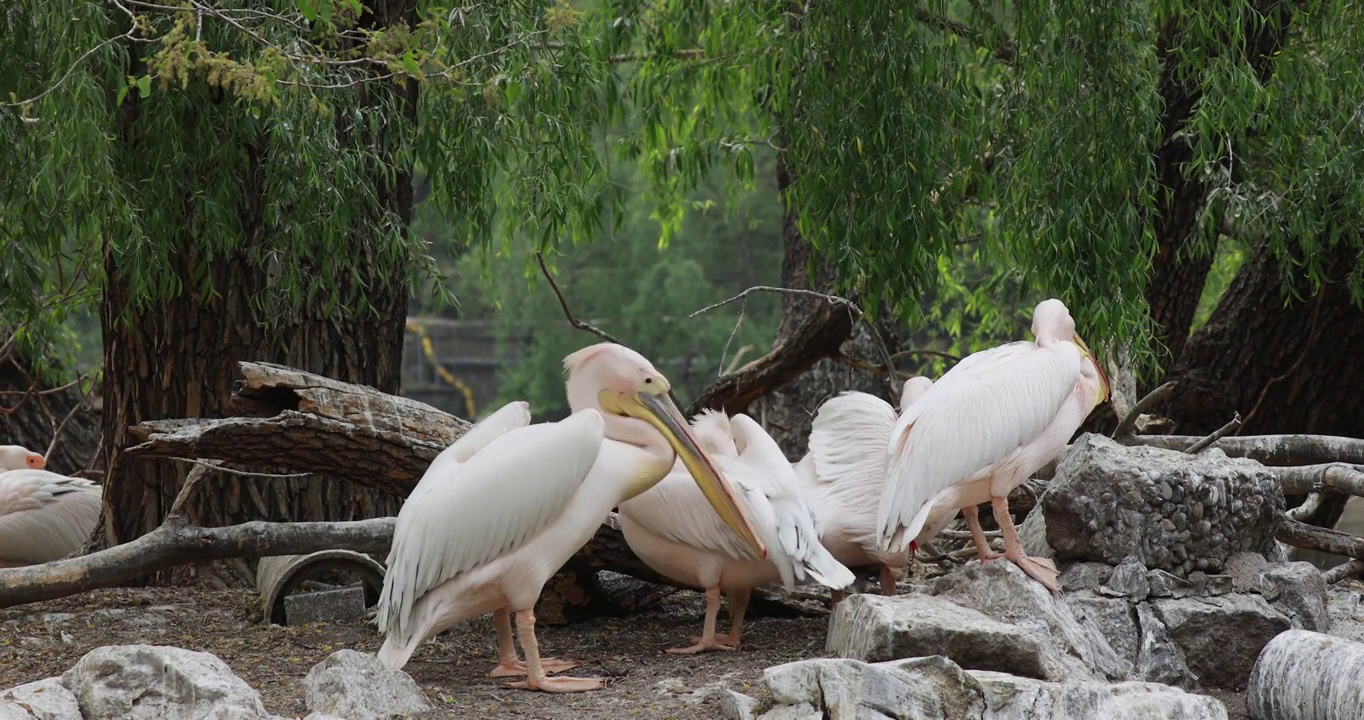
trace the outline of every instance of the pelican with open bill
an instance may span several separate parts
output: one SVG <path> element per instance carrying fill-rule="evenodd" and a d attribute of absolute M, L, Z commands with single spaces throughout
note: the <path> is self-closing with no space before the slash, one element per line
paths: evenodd
<path fill-rule="evenodd" d="M 399 514 L 376 620 L 386 637 L 378 656 L 390 669 L 402 668 L 423 641 L 470 617 L 493 611 L 501 661 L 489 674 L 494 677 L 525 675 L 527 679 L 511 686 L 551 692 L 579 692 L 603 688 L 601 678 L 547 677 L 577 664 L 539 656 L 533 609 L 545 582 L 590 539 L 612 508 L 656 485 L 680 458 L 720 518 L 762 558 L 768 553 L 728 481 L 699 446 L 669 395 L 670 383 L 643 356 L 618 344 L 600 342 L 565 357 L 568 401 L 573 414 L 559 422 L 531 425 L 528 403 L 512 402 L 478 423 L 434 460 Z M 526 662 L 518 660 L 511 629 L 513 610 Z"/>

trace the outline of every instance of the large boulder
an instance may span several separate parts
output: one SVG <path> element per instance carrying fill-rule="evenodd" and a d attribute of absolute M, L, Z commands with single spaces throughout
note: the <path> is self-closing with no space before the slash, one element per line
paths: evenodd
<path fill-rule="evenodd" d="M 919 720 L 979 718 L 984 710 L 983 694 L 979 684 L 954 663 L 942 657 L 925 657 L 875 664 L 843 659 L 804 660 L 768 668 L 763 680 L 778 707 L 761 716 L 761 720 L 808 715 L 817 718 L 872 720 L 890 719 Z"/>
<path fill-rule="evenodd" d="M 165 646 L 125 645 L 96 648 L 88 653 L 62 676 L 62 682 L 76 697 L 85 720 L 266 720 L 268 716 L 257 692 L 236 676 L 224 662 L 212 654 Z"/>
<path fill-rule="evenodd" d="M 388 669 L 373 655 L 347 649 L 338 651 L 313 667 L 304 678 L 306 706 L 315 714 L 332 715 L 355 720 L 393 720 L 410 717 L 432 710 L 431 704 L 414 680 L 405 673 Z"/>
<path fill-rule="evenodd" d="M 1097 434 L 1083 435 L 1058 464 L 1052 484 L 1041 500 L 1047 542 L 1059 560 L 1104 562 L 1115 565 L 1132 555 L 1148 568 L 1163 569 L 1183 578 L 1195 571 L 1220 573 L 1231 554 L 1244 550 L 1268 555 L 1275 551 L 1274 538 L 1285 504 L 1278 480 L 1255 460 L 1228 457 L 1216 447 L 1195 455 L 1144 446 L 1124 446 Z"/>
<path fill-rule="evenodd" d="M 62 683 L 60 678 L 50 678 L 43 680 L 25 684 L 0 692 L 0 707 L 10 703 L 20 708 L 33 720 L 83 720 L 79 704 L 76 698 Z M 0 709 L 0 718 L 5 718 L 4 712 Z"/>
<path fill-rule="evenodd" d="M 1254 720 L 1354 720 L 1364 714 L 1364 644 L 1305 630 L 1292 630 L 1279 635 L 1266 645 L 1256 661 L 1247 689 L 1247 709 Z"/>
<path fill-rule="evenodd" d="M 1157 600 L 1152 603 L 1156 616 L 1168 631 L 1170 637 L 1178 648 L 1188 670 L 1194 673 L 1202 686 L 1237 690 L 1245 687 L 1256 658 L 1271 640 L 1292 627 L 1287 617 L 1270 606 L 1260 595 L 1233 594 L 1216 597 L 1169 599 Z"/>
<path fill-rule="evenodd" d="M 825 649 L 839 657 L 869 662 L 877 662 L 934 655 L 948 656 L 960 667 L 1004 671 L 1035 677 L 1046 677 L 1042 646 L 1031 635 L 1017 626 L 996 621 L 979 612 L 931 595 L 917 594 L 897 597 L 857 594 L 848 597 L 833 609 Z"/>
<path fill-rule="evenodd" d="M 1052 683 L 984 671 L 968 671 L 984 688 L 988 709 L 981 720 L 1033 720 L 1038 717 L 1054 720 L 1228 720 L 1226 707 L 1215 698 L 1188 693 L 1177 688 L 1154 683 L 1128 682 L 1113 684 L 1079 681 Z"/>

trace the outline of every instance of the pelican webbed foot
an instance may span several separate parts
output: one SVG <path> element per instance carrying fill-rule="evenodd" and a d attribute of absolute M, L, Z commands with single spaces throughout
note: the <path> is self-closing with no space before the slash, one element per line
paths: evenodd
<path fill-rule="evenodd" d="M 569 693 L 586 692 L 604 689 L 605 685 L 604 678 L 584 678 L 559 676 L 551 677 L 546 677 L 536 680 L 531 676 L 525 681 L 507 683 L 506 686 L 510 688 L 523 689 L 553 693 Z"/>
<path fill-rule="evenodd" d="M 491 678 L 514 677 L 524 676 L 528 674 L 528 667 L 524 661 L 515 660 L 511 661 L 503 661 L 487 674 Z M 562 660 L 555 658 L 543 658 L 541 662 L 544 672 L 548 674 L 562 672 L 579 666 L 579 662 Z"/>

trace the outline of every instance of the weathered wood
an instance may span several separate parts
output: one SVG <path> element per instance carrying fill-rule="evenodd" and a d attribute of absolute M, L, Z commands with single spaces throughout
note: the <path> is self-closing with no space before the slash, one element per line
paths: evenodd
<path fill-rule="evenodd" d="M 38 565 L 0 570 L 0 608 L 69 596 L 95 589 L 114 586 L 149 573 L 193 562 L 233 558 L 255 558 L 279 555 L 305 554 L 328 549 L 346 549 L 368 553 L 386 553 L 391 541 L 396 519 L 386 518 L 345 522 L 284 523 L 250 522 L 223 528 L 203 528 L 188 524 L 181 518 L 173 517 L 157 529 L 130 542 L 84 556 Z"/>
<path fill-rule="evenodd" d="M 1364 496 L 1364 466 L 1335 463 L 1289 467 L 1270 468 L 1272 472 L 1279 478 L 1285 495 L 1300 495 L 1328 490 L 1355 496 Z"/>
<path fill-rule="evenodd" d="M 463 434 L 470 426 L 468 422 L 434 407 L 408 398 L 381 392 L 368 386 L 353 384 L 271 363 L 239 362 L 241 378 L 234 386 L 231 407 L 240 415 L 252 417 L 269 417 L 292 411 L 347 423 L 379 433 L 394 433 L 447 446 Z"/>
<path fill-rule="evenodd" d="M 272 418 L 230 418 L 214 420 L 168 420 L 145 422 L 129 429 L 129 434 L 142 442 L 124 451 L 132 457 L 172 457 L 221 460 L 229 463 L 263 465 L 344 478 L 357 484 L 405 497 L 420 479 L 429 464 L 446 446 L 421 438 L 379 428 L 377 424 L 358 425 L 289 409 Z"/>
<path fill-rule="evenodd" d="M 1249 716 L 1258 720 L 1332 720 L 1359 717 L 1364 701 L 1364 644 L 1324 634 L 1303 630 L 1291 630 L 1278 635 L 1263 648 L 1249 678 L 1246 697 Z"/>
<path fill-rule="evenodd" d="M 816 303 L 791 336 L 767 354 L 722 377 L 704 389 L 687 410 L 688 417 L 707 409 L 720 409 L 730 414 L 744 412 L 753 401 L 791 382 L 821 359 L 837 356 L 844 341 L 850 336 L 857 321 L 854 311 L 843 305 L 826 301 Z"/>
<path fill-rule="evenodd" d="M 1276 539 L 1291 546 L 1359 559 L 1364 559 L 1364 538 L 1332 529 L 1324 528 L 1285 518 L 1276 533 Z"/>
<path fill-rule="evenodd" d="M 1324 435 L 1261 435 L 1257 436 L 1223 437 L 1213 445 L 1231 457 L 1249 457 L 1267 465 L 1277 466 L 1328 463 L 1364 464 L 1364 439 Z M 1184 451 L 1203 438 L 1197 436 L 1156 435 L 1132 437 L 1130 443 L 1180 451 Z"/>

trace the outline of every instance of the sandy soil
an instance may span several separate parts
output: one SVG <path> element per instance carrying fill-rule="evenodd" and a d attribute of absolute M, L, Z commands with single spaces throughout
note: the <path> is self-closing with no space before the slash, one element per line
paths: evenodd
<path fill-rule="evenodd" d="M 718 685 L 755 694 L 764 667 L 797 659 L 824 656 L 825 618 L 751 617 L 747 624 L 741 651 L 677 657 L 662 652 L 700 631 L 702 603 L 696 593 L 680 592 L 663 600 L 657 609 L 621 618 L 609 618 L 563 627 L 542 627 L 540 641 L 544 654 L 583 662 L 568 674 L 607 677 L 606 690 L 582 695 L 559 696 L 508 689 L 485 675 L 497 661 L 491 616 L 470 622 L 422 646 L 406 669 L 448 717 L 479 717 L 593 720 L 611 718 L 669 719 L 716 718 L 720 712 L 705 690 Z M 376 652 L 381 641 L 375 629 L 361 622 L 287 628 L 260 623 L 259 597 L 251 591 L 169 588 L 110 590 L 0 611 L 0 689 L 61 674 L 94 647 L 117 644 L 165 644 L 214 653 L 261 694 L 268 711 L 296 718 L 306 714 L 302 678 L 312 666 L 340 648 Z"/>

